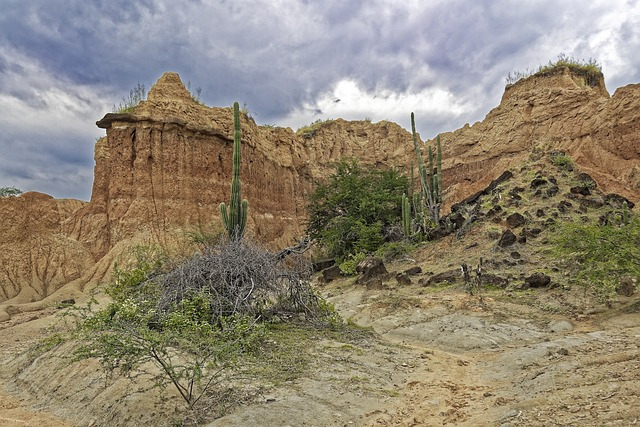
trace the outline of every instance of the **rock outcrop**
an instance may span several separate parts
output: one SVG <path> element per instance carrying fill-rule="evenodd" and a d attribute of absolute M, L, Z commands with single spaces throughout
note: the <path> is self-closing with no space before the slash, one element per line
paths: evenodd
<path fill-rule="evenodd" d="M 108 114 L 96 124 L 107 132 L 96 144 L 93 191 L 90 203 L 55 199 L 37 192 L 0 200 L 1 228 L 0 319 L 23 303 L 39 301 L 62 288 L 79 291 L 104 279 L 115 256 L 130 243 L 145 239 L 163 243 L 173 234 L 195 230 L 213 232 L 219 230 L 218 203 L 229 200 L 233 128 L 231 108 L 210 108 L 194 100 L 175 73 L 165 73 L 151 89 L 147 99 L 125 114 Z M 637 203 L 640 198 L 640 84 L 620 88 L 610 98 L 601 79 L 590 86 L 566 68 L 549 75 L 534 76 L 507 87 L 500 104 L 481 122 L 441 135 L 446 207 L 479 191 L 506 170 L 516 167 L 525 159 L 556 149 L 570 154 L 576 166 L 593 178 L 604 192 L 616 192 Z M 306 199 L 318 181 L 330 174 L 336 161 L 353 156 L 368 165 L 408 168 L 413 153 L 410 134 L 395 123 L 335 120 L 327 122 L 302 135 L 287 128 L 258 127 L 250 117 L 242 115 L 243 149 L 242 179 L 244 196 L 250 201 L 249 236 L 278 248 L 293 242 L 304 232 Z"/>

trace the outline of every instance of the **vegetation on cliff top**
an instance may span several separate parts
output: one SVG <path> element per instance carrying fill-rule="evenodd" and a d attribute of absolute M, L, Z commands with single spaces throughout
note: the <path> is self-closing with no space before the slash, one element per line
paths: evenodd
<path fill-rule="evenodd" d="M 591 58 L 584 60 L 578 59 L 561 53 L 555 61 L 550 61 L 545 65 L 539 66 L 537 70 L 514 71 L 509 73 L 506 79 L 506 86 L 509 86 L 519 81 L 527 78 L 533 75 L 539 76 L 552 75 L 564 67 L 568 67 L 570 71 L 584 78 L 585 85 L 594 86 L 602 76 L 602 67 L 595 59 Z"/>

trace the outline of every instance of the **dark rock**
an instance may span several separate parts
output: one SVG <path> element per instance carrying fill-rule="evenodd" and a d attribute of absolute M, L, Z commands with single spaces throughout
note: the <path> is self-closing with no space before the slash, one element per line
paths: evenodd
<path fill-rule="evenodd" d="M 410 277 L 405 273 L 398 273 L 394 276 L 399 285 L 404 286 L 410 286 L 412 282 Z"/>
<path fill-rule="evenodd" d="M 428 236 L 430 241 L 431 240 L 437 240 L 451 234 L 451 230 L 447 228 L 442 226 L 439 226 L 434 229 L 429 231 Z"/>
<path fill-rule="evenodd" d="M 525 288 L 537 288 L 544 287 L 548 286 L 551 282 L 551 278 L 547 275 L 543 273 L 537 272 L 530 276 L 525 279 Z"/>
<path fill-rule="evenodd" d="M 537 237 L 543 230 L 540 228 L 533 228 L 531 229 L 527 229 L 524 231 L 527 237 Z"/>
<path fill-rule="evenodd" d="M 533 190 L 533 188 L 537 188 L 548 183 L 548 182 L 546 179 L 539 177 L 532 179 L 530 186 Z"/>
<path fill-rule="evenodd" d="M 578 180 L 581 181 L 584 185 L 589 187 L 590 188 L 594 188 L 598 187 L 596 182 L 589 174 L 585 173 L 581 173 L 579 174 L 578 175 Z"/>
<path fill-rule="evenodd" d="M 585 198 L 581 200 L 580 201 L 580 207 L 586 210 L 586 208 L 600 208 L 604 206 L 604 203 L 602 199 L 598 198 Z"/>
<path fill-rule="evenodd" d="M 502 234 L 498 243 L 499 247 L 505 247 L 513 245 L 516 241 L 517 240 L 516 236 L 511 230 L 507 229 Z"/>
<path fill-rule="evenodd" d="M 544 210 L 542 209 L 537 209 L 536 214 L 536 216 L 540 218 L 541 217 L 545 216 L 546 214 Z"/>
<path fill-rule="evenodd" d="M 526 223 L 526 218 L 521 214 L 516 212 L 510 215 L 506 218 L 507 224 L 512 228 L 516 228 Z"/>
<path fill-rule="evenodd" d="M 454 283 L 461 280 L 461 274 L 460 270 L 456 269 L 454 270 L 449 270 L 435 275 L 429 278 L 426 282 L 426 286 L 431 286 L 446 282 L 450 283 Z"/>
<path fill-rule="evenodd" d="M 368 286 L 377 284 L 381 285 L 382 279 L 388 277 L 388 272 L 382 259 L 377 257 L 369 257 L 357 264 L 356 268 L 356 272 L 361 273 L 361 276 L 356 280 L 356 284 L 363 284 Z"/>
<path fill-rule="evenodd" d="M 71 306 L 75 304 L 75 299 L 67 299 L 60 301 L 58 304 L 58 308 L 63 308 Z"/>
<path fill-rule="evenodd" d="M 570 202 L 564 200 L 559 203 L 558 202 L 557 208 L 559 212 L 565 213 L 569 211 L 573 206 L 574 205 Z"/>
<path fill-rule="evenodd" d="M 500 216 L 496 216 L 491 219 L 491 221 L 497 224 L 501 223 L 502 221 L 501 217 Z"/>
<path fill-rule="evenodd" d="M 584 195 L 582 196 L 587 196 L 591 195 L 591 192 L 588 186 L 575 186 L 570 188 L 570 193 Z"/>
<path fill-rule="evenodd" d="M 554 185 L 546 190 L 546 195 L 549 197 L 553 197 L 558 194 L 560 190 L 558 186 L 556 185 Z"/>
<path fill-rule="evenodd" d="M 420 266 L 416 266 L 405 270 L 404 273 L 405 274 L 410 276 L 420 274 L 422 273 L 422 269 Z"/>
<path fill-rule="evenodd" d="M 453 213 L 443 218 L 443 222 L 444 221 L 450 224 L 451 224 L 451 228 L 452 230 L 456 230 L 460 228 L 464 223 L 465 222 L 465 218 L 463 214 L 460 211 Z"/>
<path fill-rule="evenodd" d="M 453 212 L 455 212 L 465 205 L 470 204 L 476 201 L 480 196 L 489 194 L 500 184 L 510 179 L 514 176 L 513 173 L 507 170 L 503 172 L 500 176 L 491 182 L 485 189 L 478 192 L 470 196 L 458 203 L 452 205 L 451 210 Z"/>
<path fill-rule="evenodd" d="M 326 268 L 322 271 L 322 275 L 324 279 L 325 282 L 329 282 L 336 279 L 340 278 L 342 275 L 342 273 L 338 265 L 333 265 L 333 266 Z"/>
<path fill-rule="evenodd" d="M 384 242 L 402 242 L 405 238 L 403 229 L 399 226 L 391 226 L 384 230 Z"/>
<path fill-rule="evenodd" d="M 334 265 L 336 261 L 332 258 L 330 259 L 319 260 L 314 262 L 313 261 L 312 267 L 314 272 L 318 272 L 326 269 Z"/>
<path fill-rule="evenodd" d="M 508 193 L 511 195 L 513 195 L 521 193 L 525 191 L 525 188 L 523 187 L 521 187 L 517 186 L 519 187 L 515 187 Z"/>
<path fill-rule="evenodd" d="M 636 279 L 631 276 L 622 276 L 616 289 L 616 293 L 623 296 L 629 297 L 633 296 L 636 290 Z"/>
<path fill-rule="evenodd" d="M 510 254 L 510 256 L 514 259 L 519 259 L 521 258 L 521 254 L 520 253 L 516 251 L 512 251 Z"/>
<path fill-rule="evenodd" d="M 549 182 L 557 186 L 557 179 L 555 177 L 551 176 L 552 177 L 548 177 Z"/>
<path fill-rule="evenodd" d="M 517 242 L 521 244 L 525 244 L 527 241 L 527 237 L 525 233 L 523 231 L 517 238 Z"/>
<path fill-rule="evenodd" d="M 515 193 L 517 194 L 510 194 L 511 199 L 514 200 L 518 201 L 522 200 L 522 198 L 519 194 Z"/>
<path fill-rule="evenodd" d="M 484 273 L 482 276 L 482 284 L 485 285 L 491 285 L 498 286 L 502 288 L 505 288 L 508 284 L 509 283 L 507 279 L 490 273 Z"/>
<path fill-rule="evenodd" d="M 626 201 L 629 209 L 633 209 L 635 204 L 626 198 L 615 193 L 611 193 L 604 196 L 604 202 L 609 205 L 617 209 L 622 209 L 624 201 Z"/>

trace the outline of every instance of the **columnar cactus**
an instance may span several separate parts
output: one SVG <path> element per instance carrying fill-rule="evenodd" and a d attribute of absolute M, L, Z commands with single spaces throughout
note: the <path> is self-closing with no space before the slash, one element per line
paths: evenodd
<path fill-rule="evenodd" d="M 241 160 L 241 134 L 239 105 L 236 101 L 233 106 L 234 112 L 234 137 L 233 160 L 233 170 L 230 205 L 228 210 L 224 202 L 220 204 L 221 218 L 223 225 L 227 231 L 231 240 L 238 240 L 242 239 L 247 221 L 248 203 L 247 199 L 242 199 L 240 174 Z"/>
<path fill-rule="evenodd" d="M 402 213 L 403 229 L 405 237 L 411 237 L 411 215 L 410 198 L 403 192 L 402 201 Z"/>
<path fill-rule="evenodd" d="M 413 142 L 416 153 L 420 179 L 422 197 L 425 202 L 433 223 L 437 226 L 440 222 L 440 210 L 442 202 L 441 192 L 442 190 L 442 162 L 440 136 L 437 137 L 437 144 L 435 162 L 434 161 L 432 147 L 428 148 L 429 171 L 427 172 L 426 164 L 422 156 L 415 128 L 415 122 L 414 113 L 411 113 L 411 121 Z"/>

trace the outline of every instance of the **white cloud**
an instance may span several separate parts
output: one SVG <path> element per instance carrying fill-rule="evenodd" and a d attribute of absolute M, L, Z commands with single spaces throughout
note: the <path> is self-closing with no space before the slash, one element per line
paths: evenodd
<path fill-rule="evenodd" d="M 417 126 L 424 129 L 423 135 L 433 134 L 433 128 L 429 134 L 426 124 L 435 121 L 451 120 L 473 111 L 474 106 L 464 100 L 456 99 L 454 95 L 444 88 L 432 87 L 416 92 L 399 93 L 389 89 L 382 89 L 375 92 L 368 92 L 362 89 L 355 80 L 346 79 L 338 82 L 332 90 L 320 95 L 314 103 L 308 103 L 290 114 L 279 122 L 282 126 L 301 127 L 317 119 L 342 118 L 349 120 L 361 120 L 369 117 L 372 121 L 389 120 L 399 123 L 406 128 L 410 126 L 409 121 L 410 113 L 414 112 L 418 122 Z M 423 126 L 420 125 L 421 118 Z"/>

